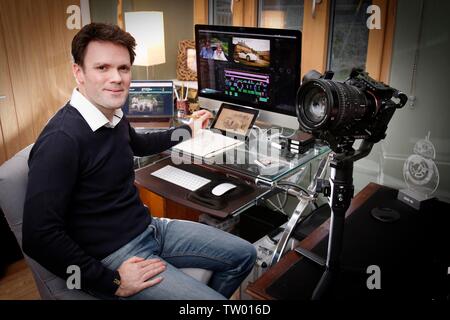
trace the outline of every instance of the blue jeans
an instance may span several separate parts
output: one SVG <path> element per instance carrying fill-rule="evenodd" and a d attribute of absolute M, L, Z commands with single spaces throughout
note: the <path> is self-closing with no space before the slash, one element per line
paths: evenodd
<path fill-rule="evenodd" d="M 125 299 L 144 300 L 215 300 L 229 298 L 235 291 L 253 268 L 256 257 L 256 251 L 253 245 L 238 237 L 215 228 L 195 222 L 180 220 L 173 220 L 161 218 L 153 218 L 151 223 L 143 233 L 121 248 L 102 260 L 103 265 L 113 270 L 117 270 L 124 261 L 134 256 L 147 259 L 154 258 L 159 258 L 167 263 L 165 271 L 160 274 L 163 278 L 161 282 L 136 294 Z M 201 268 L 213 271 L 213 275 L 207 285 L 183 273 L 177 268 Z"/>

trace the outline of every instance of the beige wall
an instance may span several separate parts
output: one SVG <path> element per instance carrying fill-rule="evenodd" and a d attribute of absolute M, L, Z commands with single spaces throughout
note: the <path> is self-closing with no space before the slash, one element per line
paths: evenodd
<path fill-rule="evenodd" d="M 162 11 L 164 15 L 165 41 L 166 51 L 166 63 L 154 67 L 154 74 L 156 79 L 172 79 L 176 78 L 176 63 L 178 48 L 178 43 L 180 40 L 193 39 L 193 0 L 174 1 L 164 0 L 123 0 L 123 11 Z M 117 0 L 90 0 L 91 21 L 96 22 L 104 22 L 117 23 Z M 146 79 L 146 67 L 136 66 L 133 69 L 133 79 Z M 152 71 L 148 70 L 151 78 Z"/>

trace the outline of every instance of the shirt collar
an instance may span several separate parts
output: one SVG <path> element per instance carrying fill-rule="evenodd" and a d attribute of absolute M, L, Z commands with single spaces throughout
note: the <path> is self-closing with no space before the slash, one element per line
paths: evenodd
<path fill-rule="evenodd" d="M 119 123 L 123 116 L 123 111 L 119 108 L 115 110 L 114 117 L 111 123 L 100 110 L 96 107 L 81 93 L 80 93 L 76 87 L 73 91 L 70 102 L 70 105 L 79 111 L 82 116 L 87 123 L 94 132 L 103 126 L 110 128 L 113 128 Z"/>

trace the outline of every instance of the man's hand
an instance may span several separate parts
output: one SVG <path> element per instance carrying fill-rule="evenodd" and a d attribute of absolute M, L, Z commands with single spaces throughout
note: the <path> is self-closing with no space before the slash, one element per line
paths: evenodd
<path fill-rule="evenodd" d="M 122 263 L 118 270 L 121 278 L 121 285 L 114 294 L 120 297 L 127 297 L 135 294 L 162 281 L 163 277 L 156 277 L 150 280 L 149 279 L 159 274 L 165 270 L 166 266 L 165 262 L 164 262 L 159 259 L 145 259 L 138 257 L 132 257 Z"/>
<path fill-rule="evenodd" d="M 206 128 L 208 124 L 208 120 L 213 117 L 211 112 L 206 110 L 201 110 L 194 112 L 191 116 L 191 121 L 187 124 L 191 127 L 192 133 L 192 137 L 194 137 L 197 132 L 201 129 L 202 129 Z"/>

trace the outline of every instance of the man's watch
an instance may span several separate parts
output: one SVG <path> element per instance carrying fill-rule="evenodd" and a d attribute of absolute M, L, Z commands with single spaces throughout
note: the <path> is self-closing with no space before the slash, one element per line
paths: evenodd
<path fill-rule="evenodd" d="M 118 276 L 114 278 L 113 283 L 117 285 L 119 287 L 121 284 L 120 275 L 118 275 Z"/>

